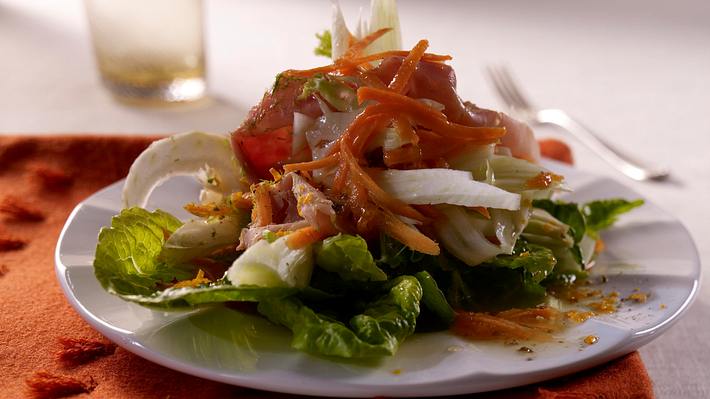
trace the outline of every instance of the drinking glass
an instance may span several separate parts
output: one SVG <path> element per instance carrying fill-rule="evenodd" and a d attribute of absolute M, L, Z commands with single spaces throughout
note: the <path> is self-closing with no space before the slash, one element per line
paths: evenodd
<path fill-rule="evenodd" d="M 194 101 L 202 97 L 206 92 L 205 75 L 205 63 L 203 45 L 203 17 L 201 0 L 85 0 L 87 14 L 97 63 L 103 83 L 118 100 L 142 104 L 159 104 Z"/>

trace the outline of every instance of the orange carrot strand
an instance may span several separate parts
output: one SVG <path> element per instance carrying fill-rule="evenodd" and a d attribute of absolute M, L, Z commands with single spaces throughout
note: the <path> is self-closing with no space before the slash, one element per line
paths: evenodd
<path fill-rule="evenodd" d="M 446 116 L 442 113 L 427 105 L 417 100 L 395 92 L 388 90 L 369 87 L 362 87 L 357 90 L 358 101 L 361 103 L 367 100 L 371 100 L 394 106 L 403 110 L 430 118 L 436 119 L 445 120 Z"/>
<path fill-rule="evenodd" d="M 287 246 L 291 249 L 297 249 L 302 248 L 319 241 L 323 239 L 327 235 L 311 226 L 306 226 L 295 231 L 287 235 L 286 240 Z"/>
<path fill-rule="evenodd" d="M 413 75 L 419 62 L 424 54 L 429 45 L 428 40 L 420 40 L 404 59 L 398 71 L 397 71 L 389 85 L 389 89 L 397 93 L 403 93 L 410 79 Z"/>
<path fill-rule="evenodd" d="M 406 116 L 402 115 L 398 115 L 394 121 L 394 126 L 402 140 L 416 145 L 419 141 L 419 137 L 413 128 L 410 121 Z"/>
<path fill-rule="evenodd" d="M 332 154 L 328 156 L 317 160 L 297 163 L 287 164 L 283 166 L 285 172 L 300 171 L 310 171 L 325 168 L 332 167 L 338 164 L 339 160 L 339 156 L 336 154 Z"/>
<path fill-rule="evenodd" d="M 307 77 L 312 76 L 318 73 L 351 72 L 355 73 L 355 67 L 371 62 L 394 56 L 406 57 L 410 51 L 387 51 L 353 59 L 340 59 L 334 64 L 314 68 L 305 70 L 287 70 L 283 72 L 283 76 L 302 77 Z M 420 60 L 430 62 L 443 62 L 451 59 L 451 56 L 425 53 Z"/>
<path fill-rule="evenodd" d="M 420 232 L 415 228 L 408 225 L 403 222 L 394 215 L 387 211 L 382 211 L 383 221 L 383 230 L 389 235 L 404 244 L 411 249 L 423 253 L 431 255 L 440 255 L 440 250 L 438 244 Z"/>
<path fill-rule="evenodd" d="M 273 208 L 268 188 L 265 184 L 259 184 L 254 191 L 254 205 L 252 217 L 256 226 L 265 226 L 271 224 L 273 220 Z"/>
<path fill-rule="evenodd" d="M 384 208 L 389 209 L 393 212 L 419 221 L 425 221 L 426 219 L 423 215 L 410 206 L 399 200 L 393 197 L 376 184 L 372 178 L 360 167 L 347 145 L 346 142 L 341 142 L 341 153 L 344 159 L 348 164 L 350 171 L 354 177 L 358 179 L 368 191 L 371 197 L 375 203 Z"/>
<path fill-rule="evenodd" d="M 347 60 L 348 59 L 352 59 L 359 56 L 368 46 L 381 37 L 385 34 L 392 30 L 392 28 L 383 28 L 376 31 L 357 41 L 351 45 L 345 53 L 342 58 Z"/>

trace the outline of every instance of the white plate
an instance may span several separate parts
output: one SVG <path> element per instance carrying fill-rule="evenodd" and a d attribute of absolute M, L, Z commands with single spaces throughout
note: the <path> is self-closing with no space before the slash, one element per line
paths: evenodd
<path fill-rule="evenodd" d="M 633 351 L 661 334 L 685 312 L 697 293 L 700 275 L 700 265 L 697 251 L 688 232 L 677 220 L 648 201 L 644 206 L 623 217 L 619 224 L 604 234 L 606 250 L 595 268 L 595 273 L 608 275 L 609 280 L 603 287 L 605 291 L 617 290 L 624 296 L 638 289 L 651 294 L 648 302 L 641 304 L 624 304 L 619 312 L 594 319 L 568 329 L 557 342 L 536 345 L 532 355 L 517 352 L 518 347 L 494 343 L 473 343 L 446 333 L 418 334 L 407 339 L 395 356 L 368 362 L 334 361 L 309 355 L 289 349 L 290 333 L 259 318 L 221 307 L 188 312 L 159 312 L 126 302 L 105 292 L 94 277 L 92 265 L 98 230 L 120 211 L 121 182 L 117 182 L 79 204 L 66 222 L 56 249 L 56 272 L 66 297 L 84 319 L 111 340 L 128 350 L 158 364 L 204 378 L 247 387 L 298 394 L 341 396 L 425 396 L 479 392 L 524 385 L 576 372 L 605 362 Z M 573 169 L 562 169 L 576 191 L 568 198 L 579 201 L 612 197 L 639 198 L 638 194 L 613 180 L 593 177 Z M 181 217 L 186 216 L 180 205 L 195 199 L 199 187 L 190 178 L 177 178 L 168 182 L 153 195 L 149 208 L 159 207 Z M 590 346 L 582 345 L 582 338 L 588 335 L 597 335 L 600 342 Z"/>

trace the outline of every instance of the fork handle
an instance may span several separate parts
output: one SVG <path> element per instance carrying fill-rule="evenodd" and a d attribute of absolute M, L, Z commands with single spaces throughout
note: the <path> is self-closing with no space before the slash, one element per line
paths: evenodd
<path fill-rule="evenodd" d="M 631 159 L 606 143 L 596 134 L 591 130 L 575 120 L 562 110 L 556 109 L 545 109 L 537 112 L 536 119 L 539 123 L 555 125 L 569 132 L 604 160 L 611 165 L 632 179 L 640 181 L 652 179 L 657 180 L 667 177 L 669 173 L 665 168 L 654 168 L 646 166 L 637 161 Z"/>

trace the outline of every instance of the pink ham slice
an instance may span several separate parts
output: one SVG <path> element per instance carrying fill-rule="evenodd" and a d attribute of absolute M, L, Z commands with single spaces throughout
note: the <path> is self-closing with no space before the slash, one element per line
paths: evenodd
<path fill-rule="evenodd" d="M 284 77 L 279 79 L 274 89 L 270 92 L 265 94 L 260 103 L 252 109 L 243 124 L 232 135 L 233 148 L 244 164 L 252 180 L 263 179 L 271 179 L 269 169 L 287 162 L 291 156 L 293 113 L 298 112 L 313 118 L 323 115 L 317 101 L 313 95 L 303 99 L 299 99 L 305 79 Z M 539 147 L 534 139 L 532 131 L 527 125 L 502 113 L 481 108 L 460 99 L 456 92 L 456 76 L 450 65 L 428 62 L 420 62 L 405 91 L 409 97 L 431 99 L 444 105 L 444 112 L 450 121 L 470 126 L 505 126 L 508 132 L 502 139 L 502 145 L 510 148 L 514 156 L 534 161 L 539 160 Z M 386 59 L 372 71 L 381 80 L 386 83 L 390 82 L 402 62 L 403 57 L 391 57 Z"/>
<path fill-rule="evenodd" d="M 420 62 L 413 76 L 405 90 L 405 94 L 413 98 L 425 98 L 433 100 L 444 105 L 444 113 L 450 121 L 469 126 L 501 126 L 507 128 L 507 134 L 501 139 L 501 145 L 510 148 L 513 156 L 537 162 L 540 157 L 539 147 L 529 126 L 501 112 L 480 108 L 469 102 L 463 102 L 456 92 L 456 78 L 454 70 L 448 65 L 428 62 Z M 373 72 L 385 83 L 389 83 L 392 79 L 402 63 L 403 57 L 392 57 L 384 60 Z"/>
<path fill-rule="evenodd" d="M 313 226 L 316 230 L 326 232 L 327 235 L 338 231 L 334 225 L 335 215 L 332 202 L 320 191 L 311 185 L 302 177 L 295 173 L 287 173 L 279 181 L 271 186 L 269 191 L 274 207 L 275 223 L 267 226 L 251 226 L 241 230 L 239 250 L 248 248 L 263 237 L 263 233 L 267 230 L 276 233 L 286 231 L 293 231 L 306 226 Z"/>

